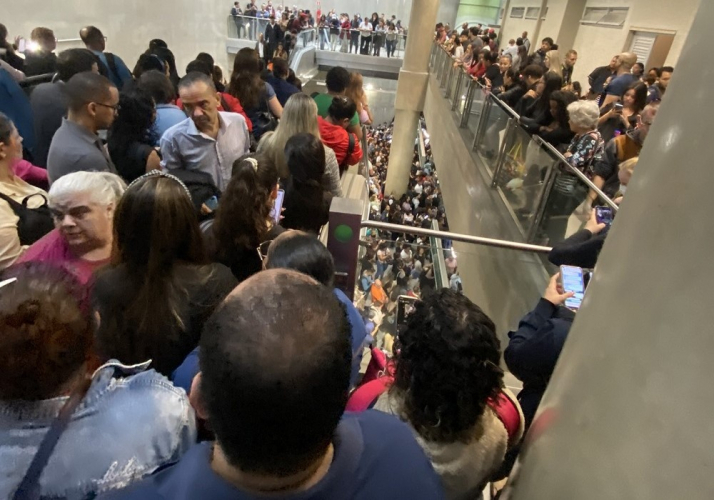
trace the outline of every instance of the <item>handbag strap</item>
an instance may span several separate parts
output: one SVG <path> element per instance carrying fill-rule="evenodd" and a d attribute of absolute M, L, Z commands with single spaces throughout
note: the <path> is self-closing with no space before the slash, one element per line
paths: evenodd
<path fill-rule="evenodd" d="M 37 500 L 41 497 L 40 478 L 58 442 L 68 425 L 72 415 L 83 399 L 89 389 L 92 379 L 86 376 L 81 384 L 77 386 L 59 412 L 42 441 L 23 478 L 12 496 L 12 500 Z"/>

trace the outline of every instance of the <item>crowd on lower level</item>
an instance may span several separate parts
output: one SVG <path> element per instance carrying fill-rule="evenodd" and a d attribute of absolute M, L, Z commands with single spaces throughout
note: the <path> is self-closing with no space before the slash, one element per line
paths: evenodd
<path fill-rule="evenodd" d="M 360 150 L 361 124 L 371 120 L 366 101 L 345 96 L 355 77 L 342 67 L 331 68 L 326 77 L 327 93 L 308 96 L 289 84 L 287 67 L 273 60 L 272 74 L 265 74 L 255 49 L 239 51 L 228 85 L 224 84 L 209 54 L 200 54 L 180 79 L 166 43 L 154 39 L 131 73 L 116 55 L 105 53 L 102 32 L 90 25 L 80 32 L 88 47 L 59 53 L 55 81 L 37 86 L 27 99 L 7 51 L 0 69 L 0 98 L 0 362 L 4 375 L 0 383 L 0 496 L 8 498 L 226 498 L 389 498 L 434 499 L 479 498 L 486 484 L 505 478 L 541 399 L 576 312 L 562 306 L 569 296 L 554 277 L 536 308 L 521 321 L 504 352 L 505 365 L 525 384 L 517 399 L 504 387 L 500 344 L 493 321 L 460 290 L 456 256 L 445 241 L 436 250 L 409 233 L 370 232 L 356 290 L 337 289 L 332 255 L 316 236 L 328 219 L 331 199 L 342 195 L 340 177 L 367 153 L 372 217 L 406 226 L 449 228 L 429 147 L 423 165 L 416 150 L 407 193 L 398 198 L 385 191 L 391 129 L 381 125 L 370 130 L 367 151 Z M 593 268 L 609 227 L 592 213 L 582 229 L 552 249 L 551 262 Z M 444 251 L 450 288 L 437 287 L 430 251 Z M 568 109 L 573 125 L 597 118 L 588 102 Z M 623 194 L 636 160 L 617 165 L 619 192 Z M 416 300 L 397 326 L 399 296 Z M 359 369 L 366 351 L 372 355 L 366 370 Z M 584 156 L 586 148 L 572 148 L 569 157 Z"/>

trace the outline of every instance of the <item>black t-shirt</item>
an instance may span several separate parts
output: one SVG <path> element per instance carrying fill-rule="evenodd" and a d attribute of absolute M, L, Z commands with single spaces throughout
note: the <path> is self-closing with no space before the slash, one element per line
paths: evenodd
<path fill-rule="evenodd" d="M 106 268 L 98 274 L 92 292 L 93 303 L 97 306 L 101 319 L 96 338 L 99 354 L 107 359 L 115 358 L 126 364 L 133 364 L 152 359 L 151 367 L 168 377 L 197 345 L 205 322 L 218 304 L 236 287 L 237 281 L 227 267 L 220 264 L 197 265 L 176 264 L 173 269 L 175 288 L 175 310 L 184 326 L 176 335 L 171 335 L 168 318 L 166 330 L 153 336 L 161 342 L 139 342 L 145 333 L 141 331 L 139 325 L 129 319 L 126 313 L 136 299 L 141 285 L 141 279 L 132 278 L 124 265 Z"/>
<path fill-rule="evenodd" d="M 115 141 L 110 137 L 108 143 L 109 154 L 119 174 L 128 184 L 137 178 L 146 173 L 146 165 L 149 156 L 154 149 L 151 145 L 135 141 L 126 146 L 125 144 Z"/>
<path fill-rule="evenodd" d="M 35 53 L 29 51 L 25 53 L 24 74 L 28 77 L 54 73 L 57 71 L 57 56 L 53 53 L 41 54 L 43 53 Z"/>
<path fill-rule="evenodd" d="M 330 193 L 323 190 L 310 186 L 303 186 L 299 190 L 294 188 L 287 190 L 285 196 L 284 209 L 284 217 L 280 224 L 287 229 L 295 229 L 319 233 L 321 227 L 329 221 L 329 209 L 332 197 Z"/>
<path fill-rule="evenodd" d="M 229 256 L 224 258 L 220 257 L 217 247 L 218 243 L 215 238 L 214 233 L 214 226 L 211 226 L 204 235 L 209 254 L 214 261 L 223 264 L 229 268 L 239 283 L 262 270 L 262 261 L 258 253 L 258 247 L 254 248 L 237 248 L 229 252 Z M 263 243 L 268 241 L 272 241 L 286 230 L 279 225 L 272 227 L 266 236 Z"/>

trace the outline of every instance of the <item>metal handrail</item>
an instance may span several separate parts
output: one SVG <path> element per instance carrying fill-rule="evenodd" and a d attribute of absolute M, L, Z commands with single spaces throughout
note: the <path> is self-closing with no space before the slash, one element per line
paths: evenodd
<path fill-rule="evenodd" d="M 557 149 L 537 135 L 533 135 L 532 137 L 537 143 L 546 147 L 562 164 L 566 165 L 569 172 L 575 175 L 591 189 L 609 206 L 616 212 L 619 210 L 619 206 L 616 204 L 582 172 L 570 164 L 567 160 Z"/>
<path fill-rule="evenodd" d="M 475 236 L 467 235 L 456 233 L 414 227 L 369 220 L 362 220 L 361 227 L 378 229 L 400 233 L 410 234 L 424 236 L 430 236 L 472 244 L 500 248 L 539 253 L 550 253 L 551 247 L 530 244 Z"/>

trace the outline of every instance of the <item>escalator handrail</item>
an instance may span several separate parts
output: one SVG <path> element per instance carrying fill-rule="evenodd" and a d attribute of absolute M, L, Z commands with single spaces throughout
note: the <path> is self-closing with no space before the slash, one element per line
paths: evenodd
<path fill-rule="evenodd" d="M 472 244 L 484 246 L 547 254 L 553 248 L 544 246 L 511 241 L 488 238 L 444 231 L 438 231 L 434 230 L 370 220 L 362 220 L 361 227 L 385 230 L 400 233 L 410 234 L 422 236 L 429 236 Z"/>

